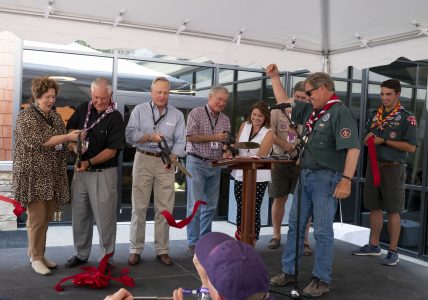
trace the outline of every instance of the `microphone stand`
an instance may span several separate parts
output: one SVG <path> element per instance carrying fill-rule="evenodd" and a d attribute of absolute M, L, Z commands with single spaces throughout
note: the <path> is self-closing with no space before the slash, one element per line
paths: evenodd
<path fill-rule="evenodd" d="M 298 127 L 290 118 L 286 112 L 286 109 L 281 109 L 282 112 L 286 117 L 290 124 L 291 128 L 295 129 L 298 140 L 299 138 L 299 143 L 297 144 L 298 148 L 296 149 L 298 152 L 297 160 L 300 160 L 300 169 L 298 182 L 297 199 L 297 221 L 296 219 L 297 225 L 296 235 L 295 250 L 295 269 L 294 280 L 295 278 L 294 286 L 290 293 L 291 299 L 301 299 L 298 284 L 299 262 L 300 226 L 301 218 L 300 214 L 301 210 L 302 181 L 301 174 L 303 163 L 303 153 L 307 145 L 302 136 L 297 129 Z"/>

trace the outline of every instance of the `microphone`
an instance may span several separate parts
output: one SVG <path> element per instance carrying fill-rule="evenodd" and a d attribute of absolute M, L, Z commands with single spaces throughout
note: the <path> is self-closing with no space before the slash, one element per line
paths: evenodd
<path fill-rule="evenodd" d="M 295 103 L 293 102 L 289 103 L 282 103 L 272 106 L 268 108 L 270 110 L 279 109 L 283 110 L 287 108 L 291 108 L 295 107 Z"/>

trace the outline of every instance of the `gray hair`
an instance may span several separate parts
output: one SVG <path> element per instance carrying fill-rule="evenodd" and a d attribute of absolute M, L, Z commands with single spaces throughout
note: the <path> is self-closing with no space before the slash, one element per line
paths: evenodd
<path fill-rule="evenodd" d="M 217 92 L 221 91 L 228 95 L 229 93 L 229 92 L 226 87 L 219 85 L 215 85 L 217 86 L 213 86 L 210 90 L 208 97 L 210 97 L 217 93 Z"/>
<path fill-rule="evenodd" d="M 167 85 L 170 85 L 170 81 L 165 77 L 161 76 L 154 78 L 154 80 L 153 80 L 151 85 L 151 89 L 153 89 L 154 85 L 158 82 L 165 82 L 169 84 Z"/>
<path fill-rule="evenodd" d="M 93 92 L 96 87 L 100 88 L 104 87 L 106 88 L 109 95 L 112 95 L 113 89 L 111 84 L 109 80 L 103 77 L 97 77 L 91 84 L 91 92 Z"/>
<path fill-rule="evenodd" d="M 305 81 L 304 84 L 310 84 L 312 87 L 317 88 L 323 85 L 330 91 L 335 91 L 335 85 L 333 79 L 327 74 L 322 72 L 318 72 L 308 76 Z"/>

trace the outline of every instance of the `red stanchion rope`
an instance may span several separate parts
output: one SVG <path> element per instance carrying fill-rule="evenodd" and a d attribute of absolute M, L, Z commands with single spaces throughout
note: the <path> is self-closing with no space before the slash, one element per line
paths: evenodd
<path fill-rule="evenodd" d="M 375 147 L 374 142 L 374 136 L 370 136 L 367 141 L 370 164 L 373 177 L 373 183 L 376 187 L 380 186 L 380 172 L 379 170 L 377 156 Z"/>
<path fill-rule="evenodd" d="M 191 215 L 184 219 L 178 222 L 176 222 L 175 218 L 166 210 L 162 211 L 161 213 L 166 219 L 168 223 L 171 227 L 180 228 L 180 229 L 184 227 L 189 224 L 192 220 L 198 209 L 200 205 L 204 205 L 208 204 L 204 201 L 200 200 L 197 200 L 195 204 Z"/>
<path fill-rule="evenodd" d="M 20 203 L 17 201 L 13 199 L 0 195 L 0 201 L 2 201 L 10 203 L 14 206 L 13 213 L 18 217 L 19 217 L 23 214 L 22 213 L 26 211 L 26 208 L 22 207 Z"/>
<path fill-rule="evenodd" d="M 71 280 L 74 285 L 81 286 L 88 286 L 91 288 L 97 289 L 104 288 L 108 286 L 109 280 L 113 280 L 119 282 L 128 287 L 134 287 L 135 285 L 133 278 L 127 275 L 130 271 L 126 268 L 120 269 L 120 277 L 116 278 L 111 275 L 111 271 L 113 267 L 108 264 L 108 260 L 113 255 L 111 253 L 104 256 L 97 268 L 89 266 L 79 268 L 85 271 L 81 273 L 71 276 L 64 278 L 57 283 L 54 288 L 58 292 L 62 291 L 65 289 L 60 285 L 67 281 Z"/>

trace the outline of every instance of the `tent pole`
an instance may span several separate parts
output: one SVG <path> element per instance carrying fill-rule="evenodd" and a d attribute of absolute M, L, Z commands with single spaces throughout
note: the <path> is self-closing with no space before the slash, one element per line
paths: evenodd
<path fill-rule="evenodd" d="M 328 55 L 324 55 L 323 58 L 323 72 L 329 74 L 330 76 L 330 60 Z"/>

